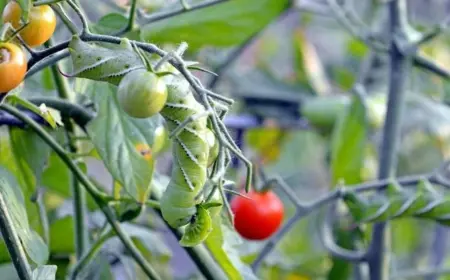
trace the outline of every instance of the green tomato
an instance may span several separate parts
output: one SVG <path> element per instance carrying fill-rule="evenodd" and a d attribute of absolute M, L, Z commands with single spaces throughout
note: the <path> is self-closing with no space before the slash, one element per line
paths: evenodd
<path fill-rule="evenodd" d="M 148 118 L 160 112 L 166 103 L 168 93 L 166 84 L 163 79 L 159 78 L 156 74 L 143 69 L 139 69 L 131 72 L 125 75 L 119 84 L 117 93 L 118 95 L 118 100 L 121 107 L 129 116 L 136 118 Z"/>
<path fill-rule="evenodd" d="M 168 137 L 167 130 L 165 126 L 163 125 L 161 125 L 157 127 L 155 131 L 154 136 L 153 150 L 155 154 L 157 154 L 161 152 L 165 148 Z"/>

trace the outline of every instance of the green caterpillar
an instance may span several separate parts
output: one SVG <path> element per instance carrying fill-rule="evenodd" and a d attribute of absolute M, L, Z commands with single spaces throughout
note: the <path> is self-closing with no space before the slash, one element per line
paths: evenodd
<path fill-rule="evenodd" d="M 383 195 L 378 195 L 369 199 L 365 199 L 356 193 L 350 191 L 344 195 L 343 199 L 356 223 L 381 222 L 406 217 L 413 217 L 432 220 L 445 225 L 450 225 L 450 197 L 443 196 L 434 189 L 428 181 L 421 181 L 415 192 L 404 190 L 393 184 L 389 185 Z"/>
<path fill-rule="evenodd" d="M 205 113 L 202 117 L 198 117 L 180 130 L 173 138 L 173 167 L 170 181 L 160 201 L 160 207 L 163 218 L 171 227 L 176 228 L 186 226 L 184 235 L 179 244 L 185 246 L 194 246 L 206 239 L 212 229 L 212 217 L 217 209 L 217 205 L 212 209 L 210 205 L 202 203 L 202 192 L 208 177 L 208 167 L 214 162 L 214 158 L 217 154 L 218 145 L 213 132 L 208 127 L 208 117 Z M 137 53 L 133 50 L 129 41 L 125 38 L 121 43 L 119 48 L 112 50 L 83 42 L 80 38 L 75 35 L 69 45 L 74 71 L 74 76 L 99 81 L 105 81 L 121 87 L 120 82 L 129 80 L 130 75 L 135 75 L 145 69 L 145 65 Z M 172 132 L 190 117 L 201 115 L 206 112 L 204 106 L 197 101 L 190 89 L 189 83 L 178 73 L 173 75 L 163 76 L 167 89 L 167 98 L 165 104 L 159 112 L 166 121 L 169 132 Z"/>

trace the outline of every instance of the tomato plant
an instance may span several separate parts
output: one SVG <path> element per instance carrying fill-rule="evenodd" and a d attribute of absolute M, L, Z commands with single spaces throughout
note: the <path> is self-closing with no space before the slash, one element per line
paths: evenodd
<path fill-rule="evenodd" d="M 122 109 L 129 115 L 135 118 L 145 118 L 153 116 L 163 108 L 167 99 L 167 88 L 164 80 L 158 77 L 157 75 L 146 70 L 140 69 L 142 70 L 136 70 L 129 73 L 123 78 L 118 87 L 118 99 Z"/>
<path fill-rule="evenodd" d="M 352 6 L 352 1 L 219 0 L 0 0 L 0 126 L 0 274 L 2 279 L 123 279 L 122 270 L 138 279 L 234 279 L 238 280 L 301 279 L 363 279 L 402 278 L 406 275 L 436 278 L 450 258 L 444 252 L 450 220 L 448 166 L 450 146 L 449 71 L 441 65 L 450 64 L 447 34 L 441 32 L 449 26 L 449 17 L 430 12 L 430 19 L 420 13 L 434 9 L 448 14 L 448 7 L 428 1 L 395 0 Z M 396 269 L 419 266 L 432 259 L 432 266 L 418 273 Z M 353 37 L 336 32 L 339 27 L 349 28 Z M 421 240 L 432 237 L 430 246 L 421 246 Z M 258 186 L 247 193 L 239 182 L 245 181 L 245 187 Z M 385 236 L 392 237 L 392 246 L 386 246 Z"/>
<path fill-rule="evenodd" d="M 234 224 L 235 228 L 240 235 L 250 240 L 263 240 L 273 235 L 280 227 L 282 223 L 284 215 L 284 207 L 283 203 L 275 193 L 270 190 L 262 192 L 252 190 L 248 193 L 243 192 L 241 193 L 247 197 L 239 196 L 234 197 L 230 204 L 234 214 Z"/>
<path fill-rule="evenodd" d="M 25 76 L 27 69 L 27 60 L 25 54 L 20 47 L 12 43 L 0 43 L 0 93 L 5 93 L 17 87 L 23 80 Z"/>
<path fill-rule="evenodd" d="M 36 7 L 31 7 L 29 15 L 28 24 L 20 33 L 21 38 L 31 47 L 36 47 L 41 45 L 51 38 L 56 28 L 56 16 L 50 5 L 41 5 Z M 20 28 L 25 23 L 21 22 L 22 10 L 19 4 L 15 1 L 10 1 L 4 8 L 2 17 L 4 23 L 9 22 L 16 29 Z"/>

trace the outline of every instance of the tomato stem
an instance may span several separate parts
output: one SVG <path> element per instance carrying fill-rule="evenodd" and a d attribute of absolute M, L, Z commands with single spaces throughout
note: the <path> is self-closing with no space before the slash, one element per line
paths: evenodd
<path fill-rule="evenodd" d="M 14 30 L 13 31 L 13 33 L 8 37 L 10 38 L 7 38 L 5 42 L 9 42 L 17 36 L 22 30 L 28 26 L 29 22 L 28 22 L 24 24 L 16 30 L 11 26 L 13 25 L 10 25 L 10 29 Z"/>

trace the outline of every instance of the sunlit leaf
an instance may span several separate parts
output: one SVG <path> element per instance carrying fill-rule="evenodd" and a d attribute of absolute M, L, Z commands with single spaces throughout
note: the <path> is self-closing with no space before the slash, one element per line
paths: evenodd
<path fill-rule="evenodd" d="M 45 266 L 40 266 L 33 270 L 32 275 L 32 279 L 35 280 L 55 280 L 56 275 L 57 267 L 56 265 L 43 265 Z"/>
<path fill-rule="evenodd" d="M 339 116 L 338 122 L 334 129 L 331 147 L 331 162 L 332 186 L 336 186 L 339 181 L 343 180 L 345 184 L 353 184 L 361 182 L 361 168 L 363 167 L 365 147 L 367 140 L 367 123 L 366 108 L 364 102 L 359 96 L 355 95 L 352 100 L 351 104 L 344 113 Z"/>
<path fill-rule="evenodd" d="M 94 32 L 101 34 L 107 34 L 111 35 L 115 32 L 119 31 L 127 26 L 128 20 L 125 16 L 117 13 L 111 13 L 104 16 L 95 24 L 89 27 Z"/>
<path fill-rule="evenodd" d="M 74 222 L 72 216 L 66 216 L 53 222 L 50 226 L 50 250 L 52 254 L 64 254 L 71 253 L 75 252 L 75 244 L 73 232 L 74 232 Z"/>
<path fill-rule="evenodd" d="M 32 261 L 39 265 L 44 265 L 48 259 L 49 255 L 48 247 L 37 233 L 31 229 L 28 220 L 27 212 L 26 211 L 24 198 L 18 182 L 12 174 L 2 167 L 0 167 L 0 191 L 5 203 L 6 203 L 7 209 L 12 220 L 12 225 L 16 230 L 26 252 Z"/>
<path fill-rule="evenodd" d="M 88 92 L 98 108 L 98 114 L 86 127 L 91 139 L 104 163 L 113 176 L 123 187 L 127 195 L 132 197 L 139 201 L 146 201 L 152 177 L 154 160 L 152 150 L 154 138 L 154 132 L 161 121 L 161 117 L 158 114 L 153 117 L 144 119 L 135 119 L 130 117 L 119 107 L 116 95 L 116 87 L 106 83 L 96 82 L 91 84 Z"/>
<path fill-rule="evenodd" d="M 295 53 L 294 53 L 297 79 L 314 91 L 314 94 L 320 96 L 329 93 L 331 87 L 327 78 L 323 64 L 314 46 L 308 40 L 303 29 L 300 28 L 295 31 L 293 40 Z"/>
<path fill-rule="evenodd" d="M 222 219 L 220 214 L 213 219 L 213 230 L 204 242 L 205 245 L 211 253 L 211 254 L 228 277 L 228 279 L 243 279 L 247 280 L 254 279 L 258 279 L 253 273 L 248 265 L 241 261 L 239 254 L 235 247 L 237 245 L 241 242 L 241 239 L 233 229 L 228 228 L 228 226 L 222 223 Z"/>
<path fill-rule="evenodd" d="M 243 42 L 268 24 L 283 11 L 288 7 L 289 0 L 232 0 L 226 2 L 190 12 L 185 13 L 174 18 L 169 18 L 146 25 L 142 27 L 141 37 L 145 41 L 156 43 L 173 43 L 178 44 L 183 41 L 188 42 L 190 51 L 206 46 L 227 47 L 237 45 Z"/>

